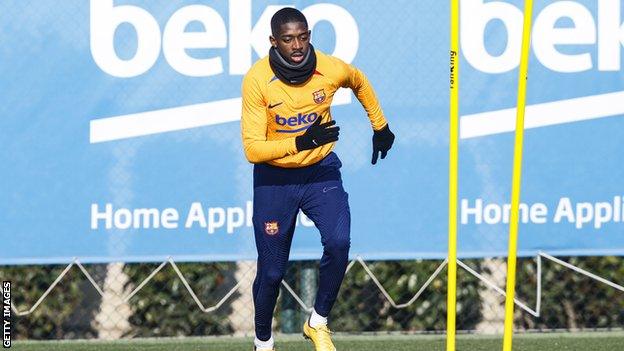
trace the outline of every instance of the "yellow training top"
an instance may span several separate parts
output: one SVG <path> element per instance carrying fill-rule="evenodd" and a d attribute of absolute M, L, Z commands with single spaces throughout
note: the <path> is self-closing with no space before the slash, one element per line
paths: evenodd
<path fill-rule="evenodd" d="M 320 117 L 322 123 L 332 120 L 330 106 L 335 93 L 340 87 L 351 88 L 366 111 L 374 130 L 381 130 L 387 123 L 375 94 L 367 78 L 361 71 L 339 59 L 316 50 L 317 62 L 316 71 L 306 83 L 297 86 L 284 83 L 275 76 L 270 66 L 268 56 L 256 62 L 245 76 L 242 85 L 242 112 L 241 127 L 244 150 L 248 160 L 253 163 L 268 163 L 272 165 L 287 168 L 304 167 L 320 161 L 332 151 L 334 143 L 329 143 L 311 150 L 296 151 L 295 137 L 304 133 L 306 129 Z"/>

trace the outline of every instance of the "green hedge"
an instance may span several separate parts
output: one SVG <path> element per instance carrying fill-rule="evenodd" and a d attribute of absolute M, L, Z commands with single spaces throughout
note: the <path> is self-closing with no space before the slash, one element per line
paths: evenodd
<path fill-rule="evenodd" d="M 346 276 L 337 303 L 332 312 L 332 327 L 339 331 L 444 331 L 446 327 L 446 268 L 416 302 L 407 308 L 398 310 L 390 305 L 360 265 L 356 264 Z M 543 293 L 541 318 L 535 318 L 516 307 L 516 327 L 532 329 L 624 328 L 624 293 L 544 259 L 543 264 Z M 196 305 L 171 267 L 167 266 L 129 301 L 132 312 L 130 319 L 131 328 L 127 335 L 133 337 L 208 335 L 230 334 L 232 330 L 228 317 L 233 296 L 219 309 L 212 313 L 203 313 Z M 97 338 L 94 319 L 102 300 L 77 267 L 73 267 L 48 297 L 31 315 L 15 318 L 14 335 L 16 339 Z M 371 269 L 397 303 L 407 302 L 439 265 L 441 261 L 419 261 L 389 261 L 369 263 Z M 20 311 L 29 310 L 66 266 L 0 266 L 0 280 L 11 280 L 13 284 L 13 300 Z M 233 276 L 235 267 L 233 263 L 194 263 L 178 265 L 205 307 L 210 307 L 223 297 L 235 283 Z M 481 319 L 482 305 L 479 296 L 480 289 L 486 289 L 476 278 L 459 268 L 458 275 L 458 306 L 457 329 L 462 330 L 473 330 Z M 620 284 L 624 281 L 624 260 L 620 257 L 572 257 L 564 260 Z M 536 265 L 533 259 L 521 259 L 518 265 L 517 296 L 531 306 L 535 304 Z M 123 269 L 130 276 L 128 289 L 138 284 L 156 268 L 156 264 L 128 264 Z M 302 287 L 297 275 L 303 265 L 318 267 L 318 263 L 293 263 L 288 273 L 296 292 Z M 100 285 L 103 281 L 106 265 L 87 265 L 88 269 Z M 467 264 L 478 270 L 482 269 L 480 260 L 468 260 Z M 280 328 L 283 305 L 279 304 L 276 327 Z M 299 306 L 294 306 L 295 310 L 302 314 Z"/>
<path fill-rule="evenodd" d="M 220 309 L 210 313 L 204 313 L 197 305 L 171 266 L 169 265 L 162 270 L 129 301 L 133 313 L 130 319 L 131 329 L 127 336 L 149 337 L 160 336 L 219 335 L 229 334 L 232 330 L 227 317 L 231 311 L 229 301 L 237 297 L 235 293 Z M 235 265 L 231 263 L 192 263 L 178 265 L 181 271 L 202 304 L 207 308 L 215 304 L 237 283 L 233 281 L 232 275 Z M 158 265 L 146 264 L 125 265 L 124 270 L 130 276 L 129 284 L 140 284 Z"/>
<path fill-rule="evenodd" d="M 13 338 L 18 339 L 55 339 L 78 338 L 92 338 L 96 336 L 96 332 L 91 326 L 91 321 L 97 312 L 93 305 L 99 305 L 99 298 L 96 302 L 91 299 L 95 291 L 77 268 L 73 267 L 43 302 L 32 314 L 20 317 L 14 316 Z M 31 308 L 67 266 L 24 266 L 8 267 L 0 267 L 0 280 L 10 280 L 12 284 L 12 301 L 19 311 L 26 311 Z"/>
<path fill-rule="evenodd" d="M 391 305 L 360 264 L 356 263 L 345 277 L 340 294 L 330 316 L 332 328 L 341 331 L 357 332 L 374 331 L 444 331 L 446 327 L 446 269 L 442 270 L 438 276 L 414 303 L 403 309 L 396 309 Z M 417 260 L 415 261 L 387 261 L 367 262 L 368 266 L 396 303 L 401 304 L 408 302 L 416 293 L 442 261 Z M 473 329 L 481 318 L 478 292 L 482 287 L 477 283 L 477 279 L 462 270 L 458 270 L 458 310 L 457 329 Z M 298 268 L 304 263 L 297 263 L 289 270 L 288 275 L 299 275 Z M 301 285 L 295 278 L 295 291 L 302 291 Z M 479 269 L 479 261 L 469 262 L 472 267 Z M 285 289 L 281 291 L 284 298 Z"/>
<path fill-rule="evenodd" d="M 542 309 L 540 318 L 535 318 L 527 313 L 519 312 L 516 322 L 517 327 L 532 329 L 618 328 L 624 327 L 624 292 L 615 289 L 546 259 L 542 259 Z M 561 259 L 581 268 L 622 285 L 624 281 L 624 258 L 612 257 L 570 257 Z M 523 260 L 519 266 L 517 290 L 519 297 L 529 297 L 531 301 L 535 301 L 536 277 L 536 264 L 534 260 Z"/>

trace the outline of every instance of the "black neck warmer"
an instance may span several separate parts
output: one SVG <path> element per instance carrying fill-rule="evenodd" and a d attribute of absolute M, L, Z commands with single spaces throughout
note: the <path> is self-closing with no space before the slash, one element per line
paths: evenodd
<path fill-rule="evenodd" d="M 273 72 L 283 83 L 294 85 L 299 85 L 305 82 L 314 74 L 316 67 L 316 55 L 313 47 L 311 43 L 308 52 L 302 62 L 296 65 L 290 63 L 284 59 L 275 47 L 271 47 L 269 54 L 269 62 Z"/>

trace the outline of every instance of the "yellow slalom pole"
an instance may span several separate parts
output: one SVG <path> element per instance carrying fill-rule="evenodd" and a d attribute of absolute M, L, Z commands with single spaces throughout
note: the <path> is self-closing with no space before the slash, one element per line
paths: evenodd
<path fill-rule="evenodd" d="M 450 128 L 449 151 L 449 207 L 448 228 L 449 232 L 448 245 L 447 313 L 447 351 L 455 351 L 456 315 L 457 259 L 457 219 L 458 197 L 458 174 L 459 132 L 459 26 L 459 0 L 451 0 L 451 22 L 450 69 Z"/>
<path fill-rule="evenodd" d="M 503 351 L 512 351 L 513 322 L 516 272 L 517 248 L 519 217 L 520 194 L 524 130 L 524 123 L 526 99 L 527 80 L 531 32 L 532 14 L 533 0 L 525 0 L 523 34 L 522 40 L 521 59 L 519 73 L 515 138 L 512 182 L 511 213 L 509 232 L 509 238 L 507 270 L 506 298 L 505 305 L 505 323 L 504 328 Z"/>

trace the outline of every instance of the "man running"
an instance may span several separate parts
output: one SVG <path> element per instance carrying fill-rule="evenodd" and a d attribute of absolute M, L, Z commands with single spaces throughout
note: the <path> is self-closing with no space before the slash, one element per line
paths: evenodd
<path fill-rule="evenodd" d="M 254 166 L 254 186 L 253 223 L 258 254 L 257 273 L 253 286 L 255 313 L 255 330 L 254 351 L 275 351 L 271 328 L 273 314 L 281 282 L 287 267 L 297 213 L 301 210 L 313 221 L 320 232 L 323 254 L 320 262 L 319 285 L 313 311 L 303 327 L 304 336 L 312 341 L 316 351 L 335 351 L 327 324 L 327 319 L 336 299 L 347 266 L 350 243 L 350 213 L 347 194 L 343 188 L 340 171 L 341 163 L 338 157 L 332 150 L 339 137 L 339 128 L 330 114 L 330 106 L 335 93 L 340 87 L 351 88 L 367 113 L 374 131 L 372 164 L 376 164 L 378 157 L 384 158 L 395 140 L 367 77 L 356 68 L 338 59 L 314 49 L 310 42 L 311 32 L 305 17 L 298 9 L 282 8 L 271 18 L 270 54 L 254 64 L 244 78 L 242 88 L 242 115 L 241 124 L 243 144 L 246 157 Z"/>

